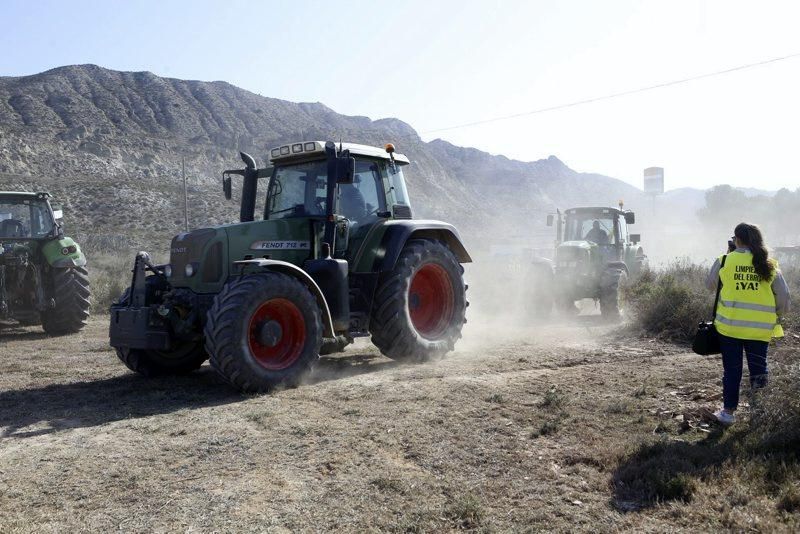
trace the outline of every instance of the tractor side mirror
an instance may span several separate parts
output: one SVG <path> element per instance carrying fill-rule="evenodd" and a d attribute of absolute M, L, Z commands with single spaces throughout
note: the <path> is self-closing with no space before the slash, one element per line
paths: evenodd
<path fill-rule="evenodd" d="M 628 224 L 634 224 L 635 222 L 635 216 L 634 212 L 629 211 L 624 213 L 625 222 Z"/>
<path fill-rule="evenodd" d="M 547 217 L 546 224 L 548 227 L 552 227 L 554 222 L 554 217 L 552 214 L 548 214 Z"/>
<path fill-rule="evenodd" d="M 636 244 L 640 243 L 641 239 L 641 235 L 639 234 L 630 234 L 629 239 L 630 237 L 630 241 L 634 244 Z"/>
<path fill-rule="evenodd" d="M 355 170 L 355 158 L 348 156 L 341 157 L 338 157 L 336 161 L 336 182 L 340 184 L 352 184 L 354 180 Z"/>
<path fill-rule="evenodd" d="M 232 197 L 232 181 L 230 175 L 224 174 L 222 179 L 223 185 L 223 190 L 225 198 L 229 201 Z"/>
<path fill-rule="evenodd" d="M 269 166 L 262 168 L 258 169 L 257 174 L 257 178 L 261 179 L 262 178 L 271 178 L 272 174 L 273 174 L 274 166 Z"/>

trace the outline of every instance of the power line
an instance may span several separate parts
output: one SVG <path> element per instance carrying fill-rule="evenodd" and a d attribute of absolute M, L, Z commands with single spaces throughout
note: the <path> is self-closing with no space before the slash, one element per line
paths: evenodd
<path fill-rule="evenodd" d="M 426 134 L 463 128 L 486 124 L 526 116 L 567 108 L 630 95 L 643 92 L 672 86 L 752 68 L 793 58 L 800 57 L 800 53 L 788 55 L 717 71 L 649 86 L 606 95 L 524 112 L 456 125 L 420 132 Z"/>

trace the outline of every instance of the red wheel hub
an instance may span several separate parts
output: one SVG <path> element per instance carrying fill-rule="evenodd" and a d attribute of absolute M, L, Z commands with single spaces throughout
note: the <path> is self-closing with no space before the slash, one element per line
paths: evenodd
<path fill-rule="evenodd" d="M 250 318 L 248 329 L 248 345 L 253 356 L 260 365 L 269 370 L 283 370 L 293 365 L 302 352 L 305 343 L 306 333 L 305 321 L 299 308 L 291 301 L 281 298 L 276 298 L 265 301 L 257 308 Z"/>
<path fill-rule="evenodd" d="M 409 291 L 409 312 L 412 324 L 419 334 L 426 339 L 437 339 L 445 332 L 452 322 L 454 311 L 454 292 L 452 283 L 446 270 L 438 264 L 430 263 L 424 265 L 417 270 L 411 281 Z"/>

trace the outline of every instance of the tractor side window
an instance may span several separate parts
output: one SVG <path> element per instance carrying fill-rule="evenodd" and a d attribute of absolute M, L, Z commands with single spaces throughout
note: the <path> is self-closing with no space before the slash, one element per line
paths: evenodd
<path fill-rule="evenodd" d="M 627 241 L 627 237 L 628 233 L 627 226 L 624 216 L 619 216 L 617 220 L 618 220 L 619 230 L 619 238 L 618 243 L 624 243 Z"/>
<path fill-rule="evenodd" d="M 53 230 L 53 222 L 45 203 L 38 201 L 23 200 L 21 201 L 0 202 L 0 238 L 32 238 L 45 237 Z"/>
<path fill-rule="evenodd" d="M 312 162 L 283 166 L 277 168 L 269 186 L 267 205 L 267 218 L 274 219 L 296 217 L 321 216 L 325 215 L 327 183 L 327 163 L 323 161 Z"/>
<path fill-rule="evenodd" d="M 388 176 L 388 182 L 390 186 L 389 193 L 390 191 L 393 205 L 402 205 L 411 207 L 404 177 L 400 164 L 395 165 L 393 169 L 389 163 L 384 163 L 383 166 L 385 172 Z"/>
<path fill-rule="evenodd" d="M 377 212 L 385 210 L 381 184 L 381 178 L 377 162 L 368 160 L 356 159 L 356 165 L 353 184 L 340 184 L 338 191 L 338 205 L 337 214 L 341 215 L 351 221 L 351 232 L 357 227 L 370 223 L 377 219 Z"/>

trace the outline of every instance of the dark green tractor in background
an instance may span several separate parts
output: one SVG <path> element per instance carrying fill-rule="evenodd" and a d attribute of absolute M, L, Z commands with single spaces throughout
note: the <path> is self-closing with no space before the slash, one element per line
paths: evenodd
<path fill-rule="evenodd" d="M 604 207 L 584 207 L 572 208 L 554 215 L 548 215 L 547 226 L 556 226 L 556 246 L 553 260 L 542 258 L 535 258 L 529 272 L 527 283 L 528 293 L 527 301 L 530 308 L 538 316 L 549 315 L 553 308 L 568 314 L 578 313 L 574 302 L 587 297 L 599 302 L 602 317 L 615 320 L 620 317 L 619 290 L 628 277 L 636 276 L 647 265 L 647 258 L 640 244 L 640 235 L 628 233 L 628 226 L 634 224 L 635 216 L 632 211 L 623 210 L 620 202 L 620 208 Z"/>
<path fill-rule="evenodd" d="M 461 263 L 472 261 L 453 226 L 443 222 L 413 219 L 402 170 L 409 160 L 388 144 L 385 150 L 363 145 L 303 142 L 278 147 L 270 151 L 270 167 L 258 169 L 252 156 L 241 154 L 246 168 L 222 173 L 225 196 L 231 198 L 231 177 L 238 174 L 243 180 L 239 223 L 182 233 L 172 240 L 169 264 L 155 265 L 146 252 L 136 255 L 132 285 L 111 309 L 110 342 L 121 360 L 132 370 L 148 376 L 186 373 L 198 368 L 207 359 L 225 380 L 242 391 L 264 392 L 280 384 L 294 385 L 322 354 L 340 351 L 357 337 L 367 336 L 389 358 L 420 361 L 450 352 L 461 335 L 467 304 Z M 263 218 L 256 220 L 255 209 L 260 179 L 267 184 Z"/>
<path fill-rule="evenodd" d="M 53 335 L 64 335 L 78 332 L 87 324 L 90 307 L 90 289 L 85 257 L 73 239 L 65 236 L 60 222 L 62 215 L 61 209 L 50 205 L 48 192 L 0 192 L 0 325 L 19 324 L 25 326 L 41 324 L 46 333 Z"/>

